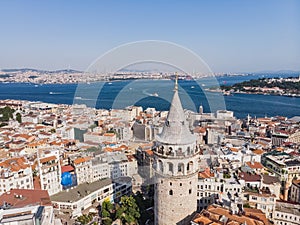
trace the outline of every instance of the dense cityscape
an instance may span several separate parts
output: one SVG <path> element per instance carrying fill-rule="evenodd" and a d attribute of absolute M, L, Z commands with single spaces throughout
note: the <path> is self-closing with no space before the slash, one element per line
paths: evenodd
<path fill-rule="evenodd" d="M 108 110 L 89 108 L 84 105 L 65 105 L 13 100 L 1 100 L 1 108 L 1 177 L 0 181 L 1 223 L 8 224 L 12 221 L 38 220 L 43 224 L 96 224 L 101 221 L 105 224 L 142 221 L 146 224 L 158 223 L 163 224 L 184 220 L 185 224 L 219 223 L 223 220 L 239 223 L 246 220 L 248 224 L 279 224 L 286 223 L 299 224 L 299 218 L 300 164 L 299 154 L 300 132 L 299 117 L 288 118 L 279 116 L 273 117 L 236 119 L 231 111 L 220 110 L 215 113 L 205 113 L 202 106 L 195 112 L 183 109 L 176 87 L 170 111 L 158 111 L 154 108 L 144 109 L 138 106 Z M 133 211 L 122 210 L 123 202 L 132 201 L 137 205 Z M 177 204 L 186 204 L 187 208 L 174 216 L 172 210 L 177 210 Z M 179 202 L 173 205 L 163 206 L 170 201 Z M 187 191 L 190 196 L 180 193 Z M 189 146 L 186 150 L 179 146 Z M 134 196 L 129 200 L 124 196 Z M 160 207 L 169 208 L 163 211 Z M 114 214 L 113 210 L 121 210 Z"/>
<path fill-rule="evenodd" d="M 9 0 L 0 2 L 0 50 L 0 225 L 300 225 L 300 5 L 300 0 L 257 0 L 137 1 L 104 1 L 98 0 L 76 1 L 32 1 Z"/>
<path fill-rule="evenodd" d="M 45 84 L 64 84 L 83 83 L 87 83 L 103 81 L 129 80 L 132 79 L 155 79 L 159 80 L 168 79 L 175 79 L 174 72 L 163 72 L 143 71 L 139 72 L 135 71 L 120 71 L 116 73 L 111 72 L 101 73 L 102 74 L 97 73 L 77 71 L 69 69 L 65 70 L 50 71 L 46 71 L 33 69 L 2 69 L 0 72 L 0 82 L 7 83 L 22 83 Z M 226 73 L 215 73 L 211 74 L 195 73 L 191 76 L 189 76 L 184 73 L 179 74 L 179 79 L 195 79 L 204 77 L 217 76 L 224 76 Z M 236 73 L 230 73 L 225 76 L 247 75 L 248 74 Z"/>

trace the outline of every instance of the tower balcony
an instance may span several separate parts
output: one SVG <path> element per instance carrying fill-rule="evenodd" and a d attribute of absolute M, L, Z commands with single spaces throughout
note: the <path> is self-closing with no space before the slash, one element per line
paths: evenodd
<path fill-rule="evenodd" d="M 160 145 L 156 143 L 152 148 L 154 154 L 159 157 L 165 158 L 183 159 L 193 157 L 196 155 L 200 154 L 199 153 L 200 148 L 196 145 L 175 146 L 171 145 Z"/>

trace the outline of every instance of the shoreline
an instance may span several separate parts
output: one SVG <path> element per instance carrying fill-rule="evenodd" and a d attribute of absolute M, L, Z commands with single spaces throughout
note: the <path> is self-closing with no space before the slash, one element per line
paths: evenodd
<path fill-rule="evenodd" d="M 224 95 L 222 96 L 229 96 L 235 94 L 242 94 L 253 95 L 257 95 L 274 96 L 289 97 L 296 98 L 300 98 L 300 94 L 280 94 L 268 93 L 256 92 L 252 92 L 236 91 L 227 91 L 219 89 L 206 89 L 204 90 L 213 93 L 220 93 Z"/>

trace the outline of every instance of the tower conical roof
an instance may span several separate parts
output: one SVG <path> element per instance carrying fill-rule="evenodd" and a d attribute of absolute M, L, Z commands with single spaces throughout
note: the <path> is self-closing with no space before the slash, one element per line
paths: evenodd
<path fill-rule="evenodd" d="M 196 141 L 196 137 L 193 135 L 189 129 L 188 125 L 188 121 L 186 120 L 184 112 L 178 92 L 177 78 L 176 80 L 174 92 L 174 93 L 170 108 L 162 133 L 157 136 L 156 138 L 159 142 L 167 144 L 181 145 L 190 144 Z"/>

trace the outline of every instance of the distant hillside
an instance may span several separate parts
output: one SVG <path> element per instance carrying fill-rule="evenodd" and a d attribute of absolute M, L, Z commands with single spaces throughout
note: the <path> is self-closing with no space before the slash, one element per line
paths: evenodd
<path fill-rule="evenodd" d="M 229 86 L 223 85 L 221 87 L 222 90 L 227 92 L 228 91 L 233 92 L 263 94 L 270 94 L 294 96 L 299 96 L 300 94 L 300 81 L 298 77 L 291 77 L 287 78 L 263 78 L 247 81 L 246 81 Z"/>
<path fill-rule="evenodd" d="M 81 71 L 70 69 L 52 70 L 54 71 L 43 70 L 28 68 L 22 68 L 20 69 L 1 69 L 2 72 L 10 73 L 14 73 L 21 72 L 19 73 L 30 72 L 47 73 L 82 73 L 82 71 Z"/>

